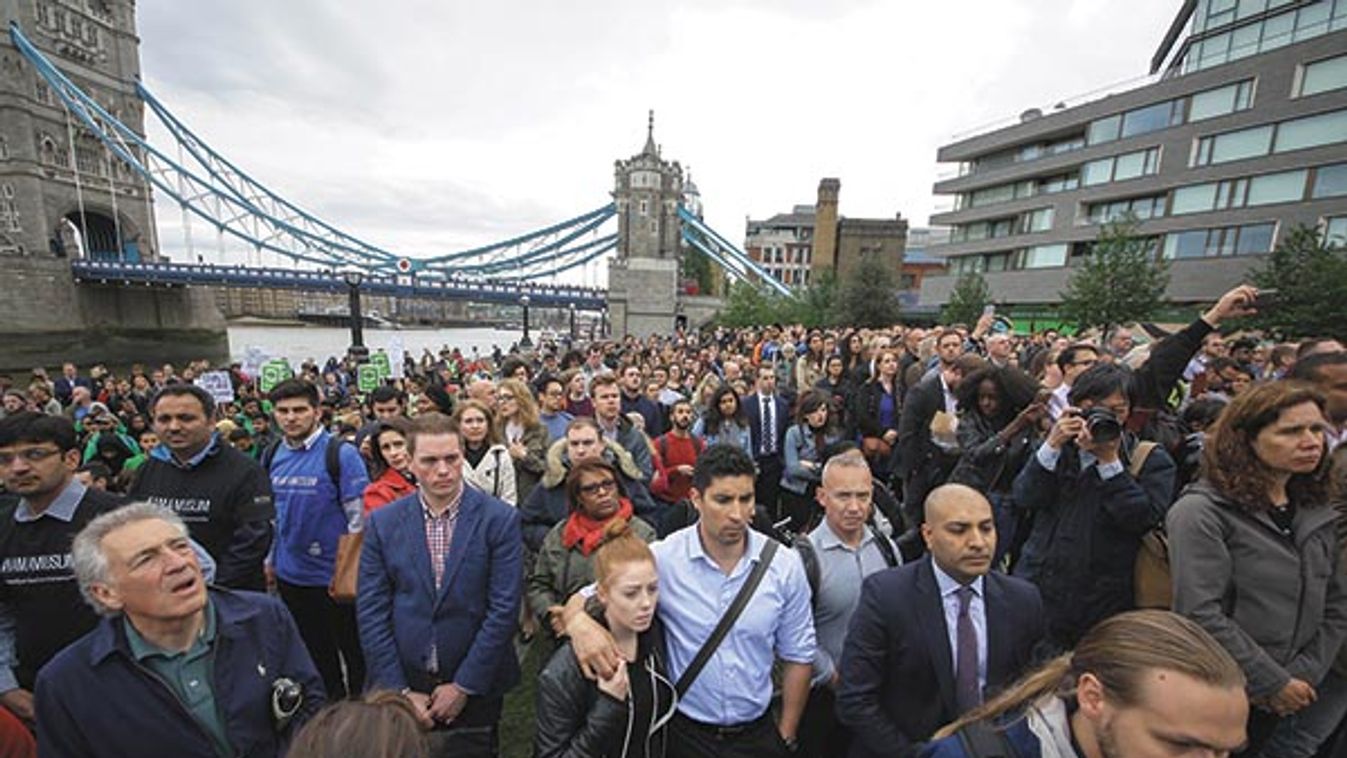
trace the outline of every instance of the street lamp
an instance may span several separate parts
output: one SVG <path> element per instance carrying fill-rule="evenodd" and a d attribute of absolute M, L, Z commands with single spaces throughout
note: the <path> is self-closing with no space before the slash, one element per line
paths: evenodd
<path fill-rule="evenodd" d="M 363 271 L 354 266 L 344 268 L 341 275 L 348 288 L 351 344 L 348 350 L 348 356 L 356 363 L 368 362 L 369 352 L 363 341 L 363 315 L 361 309 L 359 286 L 363 283 L 364 275 Z"/>
<path fill-rule="evenodd" d="M 568 303 L 569 321 L 569 327 L 570 341 L 574 342 L 576 338 L 576 309 L 574 303 Z"/>
<path fill-rule="evenodd" d="M 527 349 L 532 347 L 532 343 L 529 334 L 529 307 L 530 299 L 529 295 L 525 294 L 520 297 L 520 303 L 522 307 L 522 317 L 523 335 L 519 344 L 521 348 Z"/>

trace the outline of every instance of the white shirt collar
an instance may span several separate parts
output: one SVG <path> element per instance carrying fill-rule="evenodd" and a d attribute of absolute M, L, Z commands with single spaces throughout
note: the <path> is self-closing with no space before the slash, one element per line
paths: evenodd
<path fill-rule="evenodd" d="M 944 572 L 932 557 L 931 564 L 942 599 L 956 592 L 964 586 Z M 983 597 L 984 576 L 980 576 L 968 585 L 973 590 L 975 595 L 979 597 Z"/>

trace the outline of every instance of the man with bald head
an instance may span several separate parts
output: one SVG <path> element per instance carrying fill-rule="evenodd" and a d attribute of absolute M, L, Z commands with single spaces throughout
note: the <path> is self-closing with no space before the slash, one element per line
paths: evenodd
<path fill-rule="evenodd" d="M 864 581 L 843 650 L 836 709 L 839 720 L 853 731 L 852 758 L 911 755 L 935 730 L 978 705 L 1017 678 L 1031 663 L 1031 651 L 1044 635 L 1042 601 L 1034 584 L 989 570 L 997 541 L 991 504 L 977 490 L 963 485 L 948 484 L 932 489 L 925 501 L 925 519 L 921 531 L 929 554 L 918 561 L 870 575 Z"/>

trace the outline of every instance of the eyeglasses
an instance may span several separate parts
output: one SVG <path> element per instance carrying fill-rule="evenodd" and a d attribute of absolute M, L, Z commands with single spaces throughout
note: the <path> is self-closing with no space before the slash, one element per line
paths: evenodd
<path fill-rule="evenodd" d="M 589 495 L 593 495 L 605 491 L 610 491 L 616 488 L 616 481 L 611 479 L 601 482 L 597 482 L 580 486 L 579 491 L 584 494 Z"/>
<path fill-rule="evenodd" d="M 514 401 L 516 399 L 514 395 L 510 394 L 498 394 L 497 397 L 498 402 Z"/>
<path fill-rule="evenodd" d="M 20 458 L 29 463 L 38 463 L 60 453 L 59 449 L 49 448 L 28 448 L 15 452 L 0 452 L 0 467 L 9 467 Z"/>

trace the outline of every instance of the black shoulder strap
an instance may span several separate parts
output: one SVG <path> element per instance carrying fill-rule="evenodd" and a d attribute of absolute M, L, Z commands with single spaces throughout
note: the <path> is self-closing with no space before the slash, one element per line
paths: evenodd
<path fill-rule="evenodd" d="M 262 467 L 269 473 L 272 464 L 282 441 L 278 439 L 272 441 L 263 451 L 260 460 Z"/>
<path fill-rule="evenodd" d="M 872 523 L 868 527 L 875 540 L 877 549 L 879 550 L 887 565 L 891 568 L 899 565 L 895 551 L 894 543 L 876 527 Z"/>
<path fill-rule="evenodd" d="M 1015 758 L 1015 753 L 1002 731 L 991 725 L 980 721 L 965 724 L 957 733 L 966 758 Z"/>
<path fill-rule="evenodd" d="M 339 494 L 341 490 L 341 464 L 340 457 L 342 445 L 346 444 L 344 440 L 336 434 L 331 434 L 325 452 L 325 463 L 328 476 Z"/>
<path fill-rule="evenodd" d="M 805 534 L 798 534 L 793 538 L 792 547 L 799 553 L 811 591 L 811 603 L 817 609 L 821 579 L 821 567 L 818 557 L 811 540 Z"/>
<path fill-rule="evenodd" d="M 683 697 L 706 665 L 745 608 L 767 571 L 779 545 L 776 540 L 767 539 L 756 564 L 725 614 L 676 683 L 675 688 L 679 698 Z"/>

